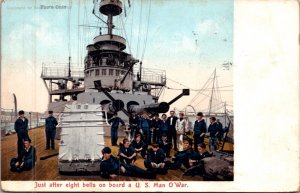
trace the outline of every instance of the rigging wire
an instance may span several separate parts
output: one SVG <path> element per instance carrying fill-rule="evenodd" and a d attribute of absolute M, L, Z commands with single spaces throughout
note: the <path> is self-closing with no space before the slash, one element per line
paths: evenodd
<path fill-rule="evenodd" d="M 70 39 L 71 38 L 70 29 L 71 21 L 70 23 L 71 17 L 71 12 L 72 0 L 69 0 L 69 5 L 67 22 L 68 26 L 67 24 L 68 28 L 67 30 L 68 36 L 68 47 L 69 57 L 71 56 L 71 52 Z"/>
<path fill-rule="evenodd" d="M 137 46 L 136 55 L 137 59 L 139 56 L 140 41 L 141 33 L 141 25 L 142 19 L 143 5 L 142 0 L 140 0 L 140 8 L 139 23 L 138 38 Z"/>
<path fill-rule="evenodd" d="M 134 17 L 134 12 L 135 2 L 132 7 L 132 12 L 131 23 L 130 27 L 131 25 L 130 34 L 130 40 L 127 40 L 129 41 L 127 42 L 132 41 L 132 36 L 133 32 L 132 34 L 133 30 L 133 23 L 134 19 L 133 21 Z M 129 53 L 132 54 L 131 50 Z"/>
<path fill-rule="evenodd" d="M 80 44 L 81 40 L 80 42 L 81 38 L 80 31 L 80 25 L 79 27 L 80 23 L 80 0 L 78 0 L 78 8 L 77 12 L 78 11 L 77 15 L 77 19 L 78 25 L 77 24 L 78 29 L 77 34 L 78 32 L 77 36 L 78 40 L 77 45 L 78 46 L 77 51 L 77 62 L 78 64 L 76 65 L 79 65 L 80 55 L 81 51 L 80 53 Z"/>
<path fill-rule="evenodd" d="M 128 39 L 126 31 L 124 22 L 123 17 L 121 20 L 122 26 L 124 33 L 126 39 Z M 129 42 L 128 40 L 127 45 L 128 45 L 129 53 L 131 53 L 131 47 Z"/>
<path fill-rule="evenodd" d="M 166 86 L 167 89 L 172 90 L 181 90 L 184 88 L 174 88 Z M 191 91 L 195 92 L 200 91 L 204 89 L 191 89 L 190 87 L 190 91 Z M 234 91 L 232 90 L 217 90 L 220 91 Z M 209 90 L 210 89 L 211 91 L 212 88 L 206 88 L 203 90 Z M 224 88 L 229 86 L 225 86 L 223 87 L 215 87 L 218 88 Z"/>
<path fill-rule="evenodd" d="M 148 15 L 147 22 L 146 33 L 146 37 L 144 41 L 144 48 L 142 54 L 141 61 L 143 61 L 146 48 L 148 36 L 149 25 L 150 19 L 151 4 L 151 0 L 149 0 L 149 4 Z"/>

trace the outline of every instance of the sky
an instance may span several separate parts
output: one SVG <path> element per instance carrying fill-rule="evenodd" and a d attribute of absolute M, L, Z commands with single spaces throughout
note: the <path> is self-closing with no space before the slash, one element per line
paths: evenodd
<path fill-rule="evenodd" d="M 120 17 L 114 17 L 115 26 L 114 33 L 121 35 L 127 39 L 127 51 L 142 62 L 144 67 L 166 70 L 167 79 L 167 86 L 174 89 L 165 89 L 161 96 L 160 101 L 169 101 L 180 93 L 181 88 L 201 89 L 216 68 L 219 85 L 221 91 L 222 101 L 228 103 L 228 108 L 232 108 L 233 73 L 231 68 L 227 71 L 222 64 L 233 61 L 233 1 L 229 0 L 130 0 L 125 1 L 126 15 L 124 10 Z M 1 107 L 6 109 L 13 108 L 13 100 L 12 93 L 16 94 L 18 102 L 18 109 L 43 112 L 47 110 L 48 96 L 47 91 L 40 76 L 43 64 L 57 66 L 66 66 L 70 54 L 73 68 L 82 66 L 86 52 L 85 47 L 92 42 L 94 37 L 99 34 L 99 28 L 85 26 L 106 26 L 92 14 L 93 6 L 93 0 L 6 0 L 2 6 L 2 55 L 1 78 Z M 190 96 L 184 97 L 173 104 L 170 108 L 183 109 L 198 92 L 192 90 Z M 204 94 L 200 94 L 199 100 L 203 100 L 196 110 L 205 110 L 209 100 L 207 96 L 210 90 L 206 90 Z M 101 29 L 102 34 L 106 34 L 106 28 Z"/>

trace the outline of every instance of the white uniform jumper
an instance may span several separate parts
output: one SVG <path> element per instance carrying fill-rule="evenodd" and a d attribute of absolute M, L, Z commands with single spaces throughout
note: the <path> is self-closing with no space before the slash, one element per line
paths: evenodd
<path fill-rule="evenodd" d="M 175 129 L 176 127 L 177 137 L 177 143 L 178 151 L 183 151 L 183 136 L 185 132 L 186 126 L 187 128 L 187 123 L 185 119 L 179 120 L 181 119 L 177 119 Z"/>

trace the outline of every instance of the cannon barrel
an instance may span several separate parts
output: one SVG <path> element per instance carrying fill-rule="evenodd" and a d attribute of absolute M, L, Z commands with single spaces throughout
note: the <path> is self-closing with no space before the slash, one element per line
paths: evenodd
<path fill-rule="evenodd" d="M 169 108 L 170 107 L 168 103 L 164 102 L 159 102 L 161 103 L 154 103 L 146 105 L 133 105 L 129 106 L 128 111 L 128 112 L 133 113 L 137 113 L 148 112 L 153 114 L 154 113 L 164 113 L 168 112 Z"/>
<path fill-rule="evenodd" d="M 109 114 L 113 114 L 119 111 L 123 108 L 124 108 L 124 102 L 121 100 L 116 100 L 112 102 L 113 103 L 102 104 L 103 109 L 107 111 Z"/>

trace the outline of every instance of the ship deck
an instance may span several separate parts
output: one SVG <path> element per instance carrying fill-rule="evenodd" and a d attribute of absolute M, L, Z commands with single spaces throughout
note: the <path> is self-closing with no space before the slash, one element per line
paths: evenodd
<path fill-rule="evenodd" d="M 29 130 L 29 135 L 32 140 L 32 145 L 36 148 L 37 152 L 37 162 L 35 167 L 30 171 L 24 171 L 21 173 L 11 172 L 9 166 L 11 158 L 16 157 L 17 151 L 17 136 L 18 135 L 14 134 L 7 136 L 1 138 L 1 181 L 44 181 L 53 180 L 62 181 L 66 180 L 83 181 L 106 181 L 108 180 L 96 175 L 82 175 L 78 176 L 64 175 L 59 174 L 58 169 L 58 163 L 57 156 L 52 157 L 45 160 L 40 160 L 40 157 L 50 155 L 58 152 L 58 144 L 59 140 L 55 140 L 56 146 L 56 150 L 45 150 L 45 137 L 44 126 L 39 128 Z M 180 177 L 184 170 L 169 170 L 167 175 L 157 175 L 157 178 L 154 180 L 163 181 L 175 181 L 179 180 L 190 181 L 203 181 L 202 177 L 198 176 L 191 177 L 185 176 L 181 179 Z M 133 177 L 118 176 L 118 177 L 114 179 L 109 179 L 116 181 L 134 181 L 145 180 Z M 137 160 L 135 163 L 135 165 L 145 169 L 142 158 L 139 154 Z M 116 155 L 118 151 L 118 147 L 113 146 L 112 149 L 112 154 Z M 110 138 L 105 136 L 105 143 L 110 145 Z M 175 154 L 172 150 L 171 155 Z M 123 139 L 119 138 L 119 142 Z M 230 147 L 226 147 L 226 143 L 225 145 L 226 148 L 232 148 Z"/>

